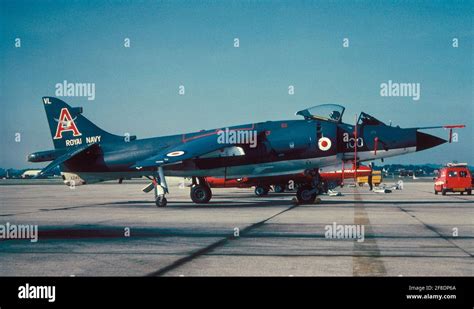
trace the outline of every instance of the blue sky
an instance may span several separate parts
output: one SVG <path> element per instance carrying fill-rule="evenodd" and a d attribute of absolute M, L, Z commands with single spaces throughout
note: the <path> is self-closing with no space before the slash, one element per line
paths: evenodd
<path fill-rule="evenodd" d="M 91 102 L 84 97 L 62 98 L 73 106 L 84 106 L 84 115 L 106 130 L 118 134 L 131 133 L 143 138 L 267 120 L 296 119 L 295 111 L 321 103 L 336 103 L 346 106 L 345 120 L 352 122 L 355 114 L 363 110 L 384 121 L 405 127 L 463 123 L 469 127 L 459 131 L 459 142 L 415 154 L 387 159 L 385 163 L 444 163 L 454 160 L 473 164 L 474 160 L 473 29 L 473 1 L 167 1 L 0 1 L 0 98 L 1 102 L 0 167 L 31 167 L 25 160 L 27 153 L 53 148 L 41 100 L 41 96 L 54 95 L 56 82 L 95 82 L 96 98 Z M 388 81 L 421 83 L 421 98 L 416 102 L 409 97 L 380 97 L 380 84 Z M 442 129 L 430 132 L 445 138 L 448 133 Z M 124 48 L 123 44 L 126 37 L 131 39 L 131 48 Z M 350 48 L 342 48 L 343 38 L 349 38 Z M 459 38 L 459 48 L 452 48 L 452 38 Z M 185 96 L 178 94 L 178 85 L 185 85 Z M 295 85 L 295 95 L 288 95 L 288 85 Z M 15 38 L 21 38 L 21 48 L 15 48 Z M 234 38 L 240 38 L 240 48 L 234 48 Z M 15 132 L 21 132 L 21 142 L 15 142 Z"/>

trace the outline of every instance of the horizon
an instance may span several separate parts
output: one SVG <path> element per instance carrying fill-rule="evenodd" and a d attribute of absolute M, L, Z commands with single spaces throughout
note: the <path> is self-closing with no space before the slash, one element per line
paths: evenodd
<path fill-rule="evenodd" d="M 89 83 L 94 94 L 72 97 L 58 97 L 74 107 L 82 106 L 86 117 L 106 131 L 120 135 L 130 133 L 140 139 L 269 120 L 296 119 L 295 112 L 318 104 L 337 103 L 346 107 L 345 122 L 351 123 L 354 116 L 363 111 L 386 123 L 406 127 L 465 124 L 466 128 L 456 130 L 460 141 L 420 152 L 385 159 L 384 164 L 420 164 L 424 162 L 439 164 L 455 161 L 474 163 L 474 141 L 473 54 L 471 1 L 414 1 L 372 2 L 369 8 L 358 2 L 306 1 L 285 2 L 184 2 L 146 1 L 142 4 L 118 1 L 97 6 L 94 1 L 69 2 L 65 1 L 27 1 L 1 1 L 0 20 L 0 34 L 5 39 L 0 42 L 0 99 L 2 103 L 0 144 L 4 150 L 0 155 L 0 166 L 24 167 L 28 153 L 54 148 L 41 100 L 42 96 L 55 96 L 60 83 Z M 447 139 L 448 130 L 438 129 L 425 132 Z M 401 88 L 395 93 L 394 82 Z M 33 165 L 40 168 L 48 163 Z M 289 94 L 290 85 L 294 92 Z"/>
<path fill-rule="evenodd" d="M 390 163 L 388 164 L 385 163 L 381 164 L 374 164 L 374 167 L 384 167 L 394 165 L 400 165 L 404 167 L 408 166 L 421 167 L 433 167 L 431 166 L 443 167 L 447 165 L 445 164 L 426 163 L 416 164 L 412 164 L 410 163 L 406 164 L 394 163 Z M 32 170 L 40 170 L 43 168 L 31 166 L 33 167 L 12 168 L 7 168 L 0 166 L 0 170 L 6 171 L 11 170 L 17 171 Z M 473 171 L 474 171 L 474 165 L 469 165 L 468 163 L 467 168 Z M 361 164 L 366 166 L 371 164 L 370 163 L 370 162 L 366 162 L 369 164 Z M 462 164 L 466 162 L 464 162 L 457 162 Z M 447 162 L 450 163 L 452 162 Z"/>

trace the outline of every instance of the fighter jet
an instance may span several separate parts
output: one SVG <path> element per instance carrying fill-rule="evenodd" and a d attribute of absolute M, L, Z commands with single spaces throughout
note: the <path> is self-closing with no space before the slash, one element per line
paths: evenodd
<path fill-rule="evenodd" d="M 168 188 L 165 176 L 192 177 L 191 198 L 195 203 L 207 203 L 213 195 L 204 177 L 224 177 L 229 179 L 278 176 L 304 173 L 310 177 L 298 184 L 297 200 L 302 203 L 312 203 L 320 190 L 319 168 L 338 165 L 344 162 L 353 162 L 356 166 L 360 162 L 395 156 L 428 149 L 446 143 L 444 139 L 421 132 L 421 127 L 403 128 L 387 125 L 369 114 L 361 113 L 355 124 L 342 123 L 345 107 L 334 104 L 326 104 L 299 111 L 295 114 L 303 119 L 296 120 L 269 121 L 168 136 L 140 139 L 130 135 L 120 136 L 102 130 L 82 115 L 82 107 L 72 107 L 56 97 L 42 97 L 55 150 L 36 152 L 27 156 L 30 162 L 52 161 L 38 176 L 44 175 L 56 167 L 60 167 L 65 184 L 75 186 L 97 183 L 103 181 L 147 177 L 152 183 L 143 190 L 147 192 L 154 191 L 156 206 L 166 207 Z"/>

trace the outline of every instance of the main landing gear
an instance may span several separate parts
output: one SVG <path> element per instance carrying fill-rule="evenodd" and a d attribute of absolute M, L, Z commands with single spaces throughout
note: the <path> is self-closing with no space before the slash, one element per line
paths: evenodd
<path fill-rule="evenodd" d="M 193 177 L 192 180 L 192 185 L 190 193 L 190 196 L 193 202 L 197 204 L 204 204 L 209 202 L 212 197 L 212 193 L 211 189 L 203 177 Z"/>
<path fill-rule="evenodd" d="M 165 207 L 167 204 L 167 200 L 165 196 L 168 192 L 168 187 L 164 175 L 162 167 L 158 167 L 156 175 L 152 177 L 147 177 L 153 182 L 141 190 L 147 193 L 152 190 L 154 191 L 155 203 L 157 207 Z M 208 203 L 212 196 L 211 190 L 209 186 L 203 177 L 192 177 L 192 185 L 190 195 L 193 202 L 199 204 L 203 204 Z"/>
<path fill-rule="evenodd" d="M 297 190 L 296 196 L 298 203 L 303 204 L 309 204 L 314 203 L 318 194 L 322 192 L 322 184 L 320 180 L 319 169 L 309 169 L 305 171 L 305 175 L 310 177 L 311 181 L 307 183 L 300 185 Z"/>

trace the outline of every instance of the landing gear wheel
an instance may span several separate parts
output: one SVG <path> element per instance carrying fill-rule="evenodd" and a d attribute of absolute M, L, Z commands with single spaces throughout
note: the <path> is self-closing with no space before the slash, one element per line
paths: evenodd
<path fill-rule="evenodd" d="M 167 203 L 167 199 L 163 196 L 161 197 L 156 198 L 155 203 L 157 207 L 166 207 Z"/>
<path fill-rule="evenodd" d="M 438 195 L 438 191 L 434 190 L 436 191 L 434 191 L 435 195 Z"/>
<path fill-rule="evenodd" d="M 256 186 L 255 191 L 254 191 L 256 195 L 260 197 L 260 196 L 264 196 L 267 195 L 270 189 L 269 187 L 260 186 Z"/>
<path fill-rule="evenodd" d="M 472 190 L 467 190 L 467 195 L 471 195 L 472 194 Z"/>
<path fill-rule="evenodd" d="M 310 192 L 314 190 L 311 186 L 303 186 L 299 188 L 296 195 L 298 202 L 302 204 L 309 203 L 313 203 L 315 200 L 317 195 L 316 192 L 312 193 Z"/>
<path fill-rule="evenodd" d="M 285 185 L 277 184 L 279 185 L 274 185 L 274 192 L 277 193 L 283 193 L 285 190 Z"/>
<path fill-rule="evenodd" d="M 446 195 L 446 189 L 442 189 L 442 195 Z"/>
<path fill-rule="evenodd" d="M 196 185 L 191 188 L 190 196 L 193 202 L 197 204 L 204 204 L 209 202 L 212 196 L 212 194 L 211 190 L 208 186 L 202 185 Z"/>

